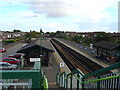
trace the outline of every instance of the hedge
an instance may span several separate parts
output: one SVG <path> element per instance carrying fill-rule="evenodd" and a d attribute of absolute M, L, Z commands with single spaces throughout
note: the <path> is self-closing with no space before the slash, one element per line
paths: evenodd
<path fill-rule="evenodd" d="M 13 43 L 21 40 L 25 38 L 20 38 L 20 39 L 8 40 L 3 40 L 4 43 Z"/>

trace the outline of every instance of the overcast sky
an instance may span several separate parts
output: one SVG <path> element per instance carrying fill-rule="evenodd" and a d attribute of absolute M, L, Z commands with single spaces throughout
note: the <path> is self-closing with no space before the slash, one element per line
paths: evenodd
<path fill-rule="evenodd" d="M 67 31 L 86 32 L 100 31 L 111 32 L 117 32 L 118 30 L 118 1 L 120 0 L 0 0 L 0 30 L 8 31 L 12 31 L 14 29 L 18 29 L 23 31 L 27 31 L 34 30 L 39 31 L 41 27 L 44 32 L 62 31 Z"/>

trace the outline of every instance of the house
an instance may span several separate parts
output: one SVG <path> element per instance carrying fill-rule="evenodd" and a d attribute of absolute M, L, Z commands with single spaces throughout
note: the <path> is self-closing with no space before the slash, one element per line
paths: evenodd
<path fill-rule="evenodd" d="M 26 32 L 10 32 L 0 31 L 0 38 L 4 40 L 10 39 L 14 39 L 19 38 L 25 36 Z"/>

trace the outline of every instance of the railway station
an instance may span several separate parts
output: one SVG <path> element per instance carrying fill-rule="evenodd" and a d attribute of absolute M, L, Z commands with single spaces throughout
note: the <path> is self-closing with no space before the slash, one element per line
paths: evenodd
<path fill-rule="evenodd" d="M 0 19 L 1 24 L 0 29 L 0 65 L 0 90 L 62 90 L 120 90 L 120 1 L 116 0 L 94 0 L 93 2 L 89 0 L 28 0 L 0 0 L 0 12 L 1 10 Z"/>
<path fill-rule="evenodd" d="M 7 71 L 0 72 L 1 74 L 2 72 L 3 76 L 2 78 L 7 79 L 27 79 L 30 81 L 28 82 L 20 82 L 18 83 L 7 81 L 7 84 L 5 83 L 6 86 L 2 86 L 3 88 L 7 88 L 10 85 L 14 87 L 14 88 L 20 86 L 21 84 L 23 88 L 36 89 L 40 88 L 40 90 L 47 88 L 53 89 L 58 89 L 63 90 L 68 89 L 68 88 L 72 90 L 73 89 L 97 89 L 95 90 L 102 89 L 114 89 L 119 90 L 120 88 L 120 74 L 119 70 L 120 66 L 120 62 L 116 63 L 110 63 L 103 61 L 100 60 L 85 53 L 81 51 L 80 46 L 79 48 L 77 44 L 74 44 L 58 38 L 54 38 L 50 39 L 47 39 L 43 40 L 39 39 L 35 41 L 33 41 L 24 46 L 16 52 L 19 53 L 23 53 L 29 56 L 24 58 L 30 63 L 29 58 L 40 58 L 40 61 L 37 61 L 33 63 L 33 68 L 32 66 L 30 70 L 14 70 L 13 72 Z M 51 63 L 51 65 L 48 64 Z M 8 75 L 9 73 L 9 77 Z"/>

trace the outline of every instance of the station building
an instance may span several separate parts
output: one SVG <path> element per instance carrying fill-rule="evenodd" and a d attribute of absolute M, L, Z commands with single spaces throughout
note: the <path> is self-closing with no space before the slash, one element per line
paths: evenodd
<path fill-rule="evenodd" d="M 18 49 L 17 53 L 24 53 L 25 55 L 25 61 L 26 59 L 27 63 L 30 63 L 30 58 L 41 58 L 41 61 L 42 65 L 48 65 L 51 61 L 51 53 L 55 52 L 54 51 L 54 50 L 49 40 L 47 39 L 40 39 L 32 41 L 23 47 L 19 50 Z"/>
<path fill-rule="evenodd" d="M 93 45 L 97 48 L 97 52 L 96 55 L 97 53 L 96 57 L 99 58 L 103 59 L 104 60 L 112 62 L 116 62 L 120 61 L 120 44 L 119 43 L 115 43 L 104 41 L 100 41 L 102 42 L 99 42 Z"/>

